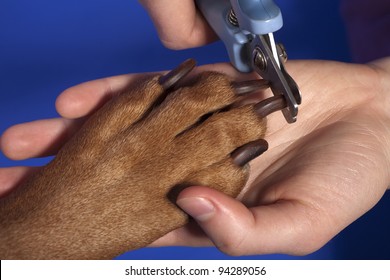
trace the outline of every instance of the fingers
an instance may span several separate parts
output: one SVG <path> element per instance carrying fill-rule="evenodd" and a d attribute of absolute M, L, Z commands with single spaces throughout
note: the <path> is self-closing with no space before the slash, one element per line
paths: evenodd
<path fill-rule="evenodd" d="M 202 16 L 196 8 L 194 0 L 161 0 L 157 1 L 153 0 L 140 0 L 140 2 L 148 12 L 155 25 L 160 38 L 163 44 L 167 47 L 173 49 L 181 49 L 203 45 L 213 40 L 215 40 L 216 36 Z"/>
<path fill-rule="evenodd" d="M 297 255 L 308 254 L 320 248 L 327 240 L 325 235 L 317 232 L 312 222 L 313 213 L 305 205 L 298 202 L 290 201 L 281 201 L 265 206 L 261 206 L 249 209 L 240 202 L 228 196 L 209 188 L 203 187 L 191 187 L 182 191 L 178 197 L 177 201 L 177 205 L 195 219 L 199 225 L 207 235 L 220 250 L 230 255 L 244 255 L 259 254 L 282 253 Z M 204 239 L 198 239 L 199 242 L 204 243 Z"/>
<path fill-rule="evenodd" d="M 25 178 L 33 172 L 37 170 L 40 167 L 28 167 L 20 166 L 18 167 L 0 168 L 0 198 L 4 196 L 19 185 Z"/>
<path fill-rule="evenodd" d="M 130 74 L 126 75 L 121 75 L 87 82 L 77 85 L 66 90 L 59 95 L 56 101 L 56 109 L 61 116 L 72 119 L 83 117 L 90 114 L 99 108 L 114 95 L 125 90 L 131 83 L 145 76 L 145 74 Z"/>
<path fill-rule="evenodd" d="M 83 122 L 83 120 L 68 120 L 61 118 L 52 119 L 40 120 L 16 125 L 8 128 L 0 138 L 0 148 L 4 155 L 13 160 L 21 160 L 29 158 L 46 156 L 55 154 L 62 145 L 79 129 Z"/>

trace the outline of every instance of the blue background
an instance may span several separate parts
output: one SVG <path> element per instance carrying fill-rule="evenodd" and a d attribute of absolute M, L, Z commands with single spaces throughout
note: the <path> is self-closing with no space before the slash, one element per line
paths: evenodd
<path fill-rule="evenodd" d="M 228 61 L 223 45 L 219 42 L 201 48 L 182 51 L 173 51 L 165 49 L 159 41 L 153 26 L 147 14 L 135 0 L 56 0 L 0 0 L 0 133 L 10 126 L 18 123 L 57 116 L 54 107 L 54 102 L 58 94 L 66 88 L 88 80 L 125 73 L 151 71 L 170 69 L 188 57 L 193 57 L 201 64 L 224 61 Z M 283 42 L 291 59 L 327 59 L 345 61 L 350 60 L 343 23 L 340 17 L 337 0 L 318 1 L 304 0 L 278 0 L 278 4 L 282 9 L 285 25 L 282 30 L 275 34 L 277 41 Z M 390 197 L 388 192 L 376 207 L 346 229 L 316 253 L 303 257 L 293 257 L 281 255 L 241 257 L 245 259 L 388 259 L 390 255 L 390 224 L 387 216 L 390 209 Z M 130 259 L 236 259 L 224 255 L 213 248 L 178 248 L 143 249 L 127 253 L 119 257 Z M 10 161 L 0 154 L 0 167 L 15 165 L 42 165 L 49 159 L 36 159 L 19 162 Z"/>

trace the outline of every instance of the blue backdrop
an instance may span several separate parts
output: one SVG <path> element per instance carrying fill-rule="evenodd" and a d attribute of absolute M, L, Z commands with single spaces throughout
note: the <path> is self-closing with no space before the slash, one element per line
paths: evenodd
<path fill-rule="evenodd" d="M 160 43 L 150 20 L 136 0 L 56 0 L 0 0 L 0 133 L 10 126 L 18 123 L 57 116 L 54 107 L 54 101 L 59 93 L 70 86 L 93 79 L 125 73 L 151 71 L 170 69 L 188 57 L 193 57 L 201 64 L 223 61 L 228 61 L 223 45 L 219 42 L 201 48 L 182 51 L 173 51 L 165 49 Z M 283 29 L 275 34 L 277 41 L 283 42 L 288 51 L 290 59 L 328 59 L 346 61 L 350 60 L 343 24 L 339 15 L 337 0 L 318 1 L 304 0 L 276 0 L 283 12 L 285 25 Z M 316 253 L 303 257 L 292 257 L 281 255 L 241 257 L 247 259 L 388 259 L 390 255 L 390 224 L 387 215 L 390 209 L 390 197 L 387 193 L 379 204 L 367 214 L 351 225 Z M 234 259 L 219 253 L 215 248 L 177 248 L 144 249 L 124 254 L 118 258 L 137 259 Z M 37 159 L 20 162 L 12 162 L 0 154 L 0 167 L 15 165 L 42 165 L 49 159 Z"/>

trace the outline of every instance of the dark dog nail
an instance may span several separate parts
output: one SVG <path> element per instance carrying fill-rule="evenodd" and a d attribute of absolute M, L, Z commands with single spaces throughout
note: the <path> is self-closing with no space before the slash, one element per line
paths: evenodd
<path fill-rule="evenodd" d="M 231 156 L 235 164 L 242 167 L 248 163 L 252 160 L 264 153 L 268 148 L 268 143 L 265 139 L 261 139 L 249 143 L 242 146 L 236 149 L 236 150 L 232 152 Z"/>
<path fill-rule="evenodd" d="M 233 82 L 232 85 L 237 95 L 242 95 L 252 93 L 262 89 L 265 89 L 269 87 L 269 82 L 265 80 L 248 80 L 250 81 L 237 82 Z"/>
<path fill-rule="evenodd" d="M 262 101 L 255 105 L 255 110 L 258 115 L 263 118 L 276 111 L 284 109 L 287 105 L 284 97 L 280 95 L 278 96 L 274 96 L 266 99 Z"/>
<path fill-rule="evenodd" d="M 177 67 L 166 74 L 160 77 L 159 80 L 160 85 L 165 89 L 163 90 L 167 90 L 171 88 L 175 85 L 183 78 L 189 73 L 193 70 L 192 69 L 196 66 L 196 61 L 193 59 L 188 59 L 182 63 Z"/>

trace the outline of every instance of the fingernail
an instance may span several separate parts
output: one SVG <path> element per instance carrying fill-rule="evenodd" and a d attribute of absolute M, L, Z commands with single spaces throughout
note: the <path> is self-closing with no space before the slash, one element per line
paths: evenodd
<path fill-rule="evenodd" d="M 209 220 L 214 214 L 215 212 L 215 208 L 213 204 L 208 200 L 204 198 L 196 197 L 192 197 L 190 198 L 186 198 L 180 199 L 176 202 L 179 207 L 195 219 L 202 222 Z"/>
<path fill-rule="evenodd" d="M 247 144 L 238 148 L 234 151 L 232 152 L 231 156 L 233 160 L 234 163 L 238 166 L 243 166 L 250 162 L 252 160 L 264 153 L 268 148 L 268 143 L 267 141 L 263 139 L 259 139 L 259 140 L 254 141 Z"/>

